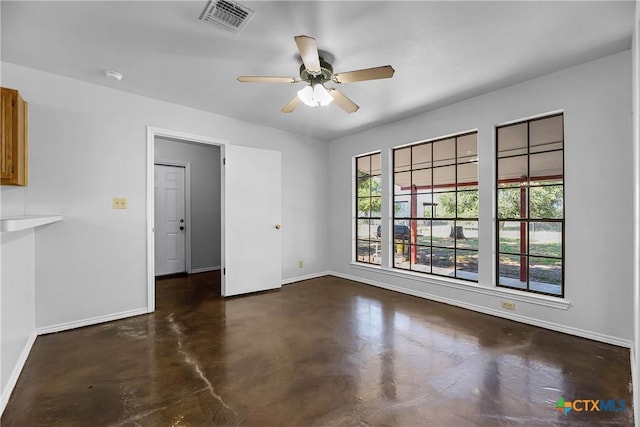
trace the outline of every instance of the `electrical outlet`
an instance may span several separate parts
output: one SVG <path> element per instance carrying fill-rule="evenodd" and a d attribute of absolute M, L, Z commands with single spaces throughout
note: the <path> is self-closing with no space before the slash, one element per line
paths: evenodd
<path fill-rule="evenodd" d="M 515 310 L 515 302 L 503 301 L 502 301 L 501 305 L 503 309 Z"/>
<path fill-rule="evenodd" d="M 303 262 L 304 261 L 300 260 L 298 262 L 298 268 L 303 268 Z"/>
<path fill-rule="evenodd" d="M 112 201 L 112 205 L 113 209 L 127 209 L 128 205 L 127 204 L 127 199 L 125 198 L 113 198 Z"/>

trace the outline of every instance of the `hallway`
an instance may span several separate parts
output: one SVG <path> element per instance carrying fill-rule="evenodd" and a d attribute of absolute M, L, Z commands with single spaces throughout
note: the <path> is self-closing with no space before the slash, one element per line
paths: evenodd
<path fill-rule="evenodd" d="M 38 337 L 1 421 L 2 427 L 46 425 L 83 426 L 207 426 L 412 426 L 581 425 L 633 425 L 629 350 L 522 324 L 329 276 L 286 285 L 280 290 L 224 300 L 220 298 L 218 272 L 158 279 L 156 313 Z M 580 399 L 625 400 L 628 409 L 618 412 L 560 412 L 553 408 L 561 397 L 568 401 Z"/>

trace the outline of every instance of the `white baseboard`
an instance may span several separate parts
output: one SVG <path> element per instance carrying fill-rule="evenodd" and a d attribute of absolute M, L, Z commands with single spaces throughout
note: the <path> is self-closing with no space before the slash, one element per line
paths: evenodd
<path fill-rule="evenodd" d="M 617 337 L 607 335 L 537 319 L 512 313 L 507 313 L 499 310 L 455 300 L 427 293 L 391 285 L 359 277 L 336 272 L 330 272 L 329 274 L 346 279 L 386 289 L 451 305 L 494 316 L 547 329 L 556 331 L 626 348 L 632 348 L 631 341 Z"/>
<path fill-rule="evenodd" d="M 37 334 L 41 335 L 69 330 L 92 325 L 121 319 L 140 315 L 148 313 L 147 307 L 121 312 L 75 321 L 62 323 L 54 325 L 42 327 L 36 329 Z"/>
<path fill-rule="evenodd" d="M 191 269 L 191 270 L 190 274 L 194 274 L 212 271 L 220 270 L 221 268 L 219 265 L 217 266 L 206 267 Z"/>
<path fill-rule="evenodd" d="M 11 394 L 23 369 L 37 336 L 35 329 L 30 335 L 10 375 L 6 385 L 2 391 L 0 399 L 0 414 L 1 416 L 9 400 Z"/>
<path fill-rule="evenodd" d="M 315 273 L 296 277 L 287 279 L 283 279 L 281 283 L 283 285 L 289 284 L 301 281 L 306 280 L 312 279 L 324 276 L 334 274 L 330 272 L 321 272 L 319 273 Z"/>

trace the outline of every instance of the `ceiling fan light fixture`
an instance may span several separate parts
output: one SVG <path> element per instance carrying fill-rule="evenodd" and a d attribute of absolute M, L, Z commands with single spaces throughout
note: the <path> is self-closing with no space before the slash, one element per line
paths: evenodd
<path fill-rule="evenodd" d="M 317 107 L 329 105 L 333 101 L 333 97 L 329 93 L 322 83 L 317 83 L 315 84 L 306 86 L 298 92 L 298 98 L 304 103 L 308 106 L 313 107 Z"/>
<path fill-rule="evenodd" d="M 312 86 L 308 85 L 303 88 L 297 92 L 297 95 L 300 100 L 304 103 L 309 106 L 315 106 L 313 103 L 313 91 Z"/>
<path fill-rule="evenodd" d="M 307 83 L 288 104 L 281 108 L 282 113 L 292 113 L 301 102 L 315 108 L 328 105 L 333 102 L 347 113 L 355 113 L 360 107 L 335 87 L 326 88 L 323 83 L 330 82 L 337 84 L 389 78 L 393 77 L 395 70 L 389 65 L 345 72 L 334 74 L 332 65 L 320 57 L 315 38 L 304 35 L 294 37 L 302 63 L 299 69 L 299 78 L 268 76 L 241 76 L 236 79 L 241 82 L 292 83 L 303 82 Z M 215 1 L 232 1 L 230 0 L 211 0 Z"/>

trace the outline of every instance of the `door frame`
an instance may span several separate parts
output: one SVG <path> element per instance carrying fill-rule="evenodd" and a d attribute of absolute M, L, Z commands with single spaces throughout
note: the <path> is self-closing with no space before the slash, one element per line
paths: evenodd
<path fill-rule="evenodd" d="M 156 137 L 165 137 L 184 142 L 196 143 L 220 147 L 221 175 L 221 266 L 224 270 L 225 262 L 225 177 L 223 164 L 225 156 L 225 149 L 229 141 L 221 139 L 192 134 L 179 131 L 146 126 L 147 152 L 146 166 L 147 176 L 147 186 L 146 190 L 147 198 L 147 307 L 147 313 L 155 312 L 155 254 L 154 221 L 155 217 L 154 194 L 155 183 L 154 174 L 154 145 Z M 225 290 L 225 276 L 221 274 L 221 287 Z"/>
<path fill-rule="evenodd" d="M 185 237 L 185 270 L 187 274 L 191 274 L 192 270 L 191 265 L 191 166 L 190 162 L 185 161 L 163 160 L 154 160 L 154 169 L 156 165 L 184 168 L 185 180 L 184 196 L 185 210 L 185 226 L 186 230 Z M 154 220 L 155 218 L 155 196 L 154 198 Z M 154 260 L 154 266 L 155 264 L 155 258 Z"/>

